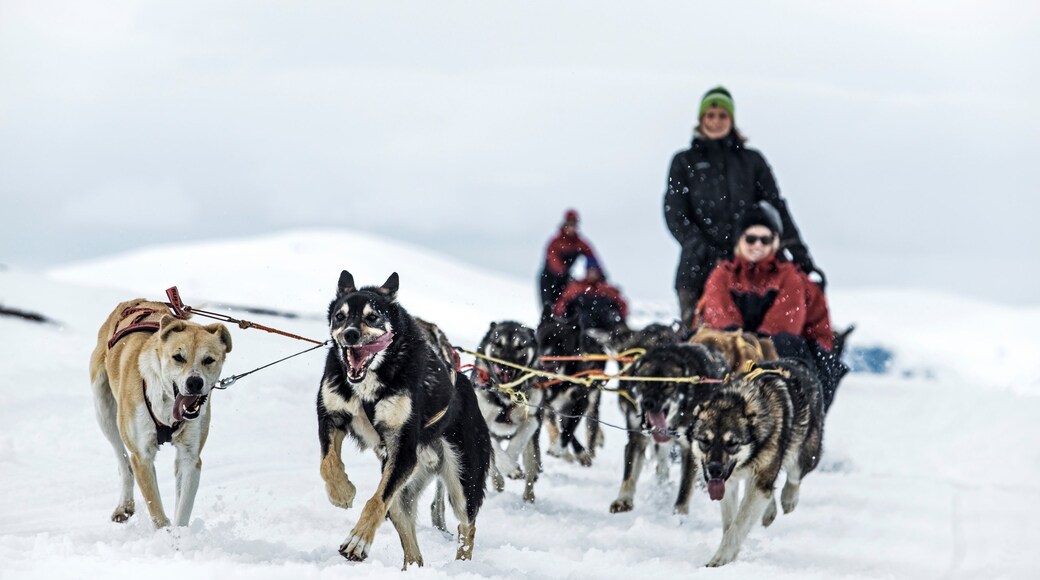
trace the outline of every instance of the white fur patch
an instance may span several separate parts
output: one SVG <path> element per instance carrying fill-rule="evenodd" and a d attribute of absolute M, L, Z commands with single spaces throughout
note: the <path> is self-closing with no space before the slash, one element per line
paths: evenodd
<path fill-rule="evenodd" d="M 362 407 L 356 398 L 348 400 L 344 398 L 332 389 L 328 381 L 323 381 L 321 389 L 323 402 L 327 410 L 334 412 L 344 412 L 352 415 L 351 429 L 364 443 L 364 447 L 377 447 L 380 443 L 380 437 L 366 416 Z"/>
<path fill-rule="evenodd" d="M 412 407 L 411 397 L 403 395 L 396 395 L 378 401 L 375 406 L 375 422 L 395 428 L 399 428 L 411 417 Z"/>

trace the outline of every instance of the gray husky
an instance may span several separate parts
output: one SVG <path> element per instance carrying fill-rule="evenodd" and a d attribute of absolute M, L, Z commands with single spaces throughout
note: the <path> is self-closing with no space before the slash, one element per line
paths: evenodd
<path fill-rule="evenodd" d="M 692 424 L 694 408 L 708 400 L 713 388 L 727 371 L 725 361 L 703 345 L 687 344 L 668 344 L 649 349 L 626 373 L 635 380 L 624 382 L 625 388 L 631 399 L 619 396 L 619 403 L 629 430 L 625 454 L 623 479 L 617 498 L 610 506 L 610 513 L 630 512 L 634 506 L 634 496 L 648 444 L 653 438 L 653 454 L 657 461 L 658 480 L 668 480 L 669 458 L 674 433 Z M 674 509 L 676 514 L 686 514 L 691 492 L 697 469 L 688 442 L 679 438 L 682 469 L 679 492 Z M 665 378 L 687 379 L 693 377 L 700 377 L 709 381 L 702 383 L 687 381 L 659 381 L 650 379 Z"/>
<path fill-rule="evenodd" d="M 785 513 L 791 512 L 798 504 L 801 479 L 818 465 L 822 445 L 823 423 L 822 389 L 816 377 L 798 359 L 783 359 L 765 363 L 749 373 L 736 377 L 695 410 L 695 422 L 680 436 L 686 438 L 704 474 L 710 499 L 722 502 L 723 540 L 707 566 L 721 566 L 735 559 L 752 526 L 759 520 L 767 527 L 778 513 L 772 494 L 782 467 L 787 472 L 787 478 L 781 494 L 781 504 Z M 746 480 L 743 501 L 737 499 L 740 480 Z"/>

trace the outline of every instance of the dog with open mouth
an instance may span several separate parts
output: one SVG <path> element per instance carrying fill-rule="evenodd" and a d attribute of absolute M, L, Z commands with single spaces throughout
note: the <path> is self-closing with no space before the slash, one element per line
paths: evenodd
<path fill-rule="evenodd" d="M 171 523 L 164 510 L 155 475 L 154 458 L 162 443 L 171 442 L 177 451 L 176 463 L 177 493 L 173 524 L 187 526 L 193 508 L 201 471 L 200 455 L 208 434 L 210 422 L 209 394 L 219 378 L 226 355 L 232 349 L 230 332 L 220 323 L 202 325 L 172 316 L 167 304 L 137 299 L 117 305 L 99 330 L 97 344 L 90 359 L 90 376 L 98 422 L 116 454 L 120 484 L 120 500 L 110 518 L 116 522 L 126 522 L 135 512 L 134 479 L 143 496 L 155 527 L 165 527 Z"/>
<path fill-rule="evenodd" d="M 543 411 L 541 407 L 545 391 L 534 386 L 541 380 L 533 377 L 510 388 L 526 397 L 526 404 L 515 401 L 509 395 L 497 389 L 499 385 L 511 384 L 522 376 L 525 371 L 495 361 L 477 358 L 470 378 L 477 390 L 478 403 L 495 442 L 495 469 L 492 474 L 495 488 L 501 492 L 504 488 L 504 476 L 514 479 L 525 479 L 524 501 L 534 502 L 534 484 L 537 479 L 540 460 L 538 443 Z M 535 330 L 515 321 L 492 322 L 477 350 L 486 356 L 521 367 L 532 368 L 539 354 Z M 518 464 L 523 453 L 523 468 Z M 507 449 L 500 448 L 504 442 Z"/>
<path fill-rule="evenodd" d="M 351 273 L 343 271 L 328 311 L 329 331 L 334 344 L 329 350 L 317 400 L 317 413 L 322 460 L 320 470 L 330 502 L 345 509 L 352 507 L 356 489 L 347 476 L 341 457 L 343 439 L 349 435 L 362 449 L 373 448 L 382 464 L 379 486 L 363 507 L 357 523 L 338 549 L 344 557 L 357 562 L 368 558 L 378 527 L 389 517 L 402 541 L 405 570 L 409 564 L 424 565 L 416 537 L 416 509 L 420 495 L 435 476 L 445 487 L 459 525 L 457 559 L 472 559 L 476 517 L 483 501 L 492 452 L 490 436 L 479 409 L 472 384 L 447 358 L 451 353 L 432 344 L 431 340 L 450 344 L 440 331 L 428 323 L 421 324 L 398 303 L 399 276 L 394 272 L 382 286 L 356 287 Z"/>
<path fill-rule="evenodd" d="M 689 445 L 672 437 L 676 432 L 692 423 L 694 408 L 705 401 L 726 373 L 725 361 L 705 346 L 691 344 L 667 344 L 650 348 L 624 374 L 637 380 L 623 381 L 623 386 L 631 398 L 619 397 L 619 403 L 628 427 L 628 442 L 625 447 L 623 479 L 618 496 L 610 506 L 611 514 L 633 510 L 635 492 L 648 445 L 652 439 L 658 480 L 667 481 L 669 473 L 669 457 L 673 442 L 679 443 L 681 462 L 681 476 L 678 496 L 674 508 L 676 514 L 686 514 L 697 469 Z M 698 378 L 706 382 L 657 380 L 670 378 L 681 379 Z"/>
<path fill-rule="evenodd" d="M 710 498 L 721 503 L 723 539 L 708 566 L 720 566 L 733 561 L 755 522 L 769 526 L 777 515 L 774 490 L 781 468 L 788 474 L 781 495 L 781 503 L 784 513 L 792 512 L 798 503 L 801 479 L 818 465 L 822 448 L 824 414 L 822 388 L 816 376 L 797 358 L 762 363 L 748 373 L 736 376 L 695 409 L 693 423 L 678 434 L 691 447 L 703 474 Z M 739 483 L 746 480 L 743 499 L 739 499 Z"/>

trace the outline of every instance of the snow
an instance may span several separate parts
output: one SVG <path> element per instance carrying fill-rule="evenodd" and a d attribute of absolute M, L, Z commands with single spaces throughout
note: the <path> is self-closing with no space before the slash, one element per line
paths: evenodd
<path fill-rule="evenodd" d="M 0 393 L 0 578 L 81 578 L 138 576 L 152 578 L 381 578 L 398 575 L 403 554 L 391 524 L 381 526 L 368 562 L 349 563 L 336 552 L 378 479 L 375 456 L 346 450 L 345 464 L 360 498 L 347 512 L 328 503 L 319 473 L 314 400 L 325 357 L 312 352 L 256 373 L 213 397 L 213 421 L 191 525 L 156 531 L 141 513 L 122 526 L 108 521 L 118 494 L 114 458 L 95 421 L 86 368 L 99 325 L 118 301 L 138 296 L 161 298 L 166 287 L 177 284 L 187 305 L 259 305 L 300 314 L 291 320 L 230 310 L 230 314 L 321 340 L 325 334 L 324 311 L 343 267 L 361 284 L 379 284 L 394 270 L 401 275 L 400 300 L 411 312 L 439 323 L 457 344 L 473 347 L 492 320 L 537 321 L 536 296 L 532 281 L 507 279 L 398 241 L 339 230 L 300 230 L 259 237 L 156 247 L 40 273 L 0 269 L 0 304 L 44 314 L 58 323 L 42 325 L 0 317 Z M 736 562 L 719 570 L 703 568 L 721 539 L 720 509 L 697 488 L 688 517 L 672 516 L 679 466 L 666 483 L 657 482 L 650 466 L 641 479 L 634 512 L 614 515 L 607 510 L 620 485 L 624 434 L 611 430 L 591 469 L 546 456 L 534 506 L 521 502 L 521 483 L 509 480 L 502 494 L 491 491 L 478 519 L 474 561 L 454 562 L 455 541 L 429 526 L 428 496 L 419 512 L 419 540 L 426 566 L 408 571 L 411 578 L 674 578 L 1026 578 L 1040 574 L 1040 429 L 1040 337 L 1040 310 L 1004 307 L 955 296 L 905 289 L 831 290 L 836 325 L 857 322 L 853 345 L 884 345 L 897 353 L 890 374 L 848 376 L 826 422 L 824 464 L 805 479 L 798 509 L 767 528 L 755 527 Z M 234 345 L 223 374 L 241 373 L 309 346 L 261 331 L 233 329 Z M 173 504 L 173 450 L 161 449 L 156 466 L 166 507 Z M 640 324 L 673 316 L 669 306 L 647 303 L 633 296 Z M 602 404 L 605 421 L 621 422 L 614 395 Z"/>

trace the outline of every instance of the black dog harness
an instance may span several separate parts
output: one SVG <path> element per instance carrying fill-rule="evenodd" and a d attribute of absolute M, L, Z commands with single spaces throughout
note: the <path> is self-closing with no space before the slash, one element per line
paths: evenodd
<path fill-rule="evenodd" d="M 167 442 L 171 442 L 173 434 L 178 430 L 184 421 L 177 421 L 172 425 L 167 425 L 159 421 L 154 413 L 146 392 L 146 384 L 142 379 L 142 391 L 147 408 L 156 428 L 156 432 L 157 444 L 160 446 Z"/>

